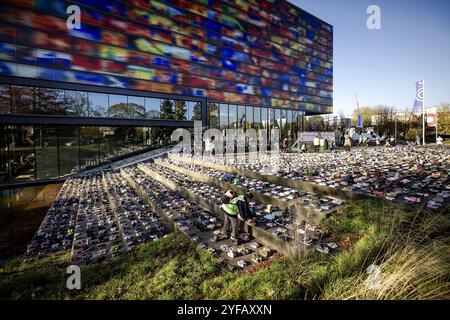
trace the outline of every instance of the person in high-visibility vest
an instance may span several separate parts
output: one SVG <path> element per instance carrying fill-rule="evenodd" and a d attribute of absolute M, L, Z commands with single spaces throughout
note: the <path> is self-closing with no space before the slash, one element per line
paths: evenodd
<path fill-rule="evenodd" d="M 222 204 L 221 208 L 224 212 L 224 223 L 222 231 L 222 234 L 227 235 L 230 224 L 231 224 L 232 230 L 230 239 L 237 244 L 238 242 L 239 226 L 240 220 L 245 221 L 250 224 L 254 224 L 253 219 L 253 215 L 249 207 L 248 203 L 253 197 L 252 193 L 247 193 L 244 195 L 240 195 L 234 198 L 227 203 Z"/>

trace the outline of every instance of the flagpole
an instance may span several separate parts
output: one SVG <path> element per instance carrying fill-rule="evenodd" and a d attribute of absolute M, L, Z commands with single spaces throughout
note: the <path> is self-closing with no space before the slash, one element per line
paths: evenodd
<path fill-rule="evenodd" d="M 423 108 L 423 116 L 422 114 L 423 122 L 423 145 L 425 145 L 426 144 L 425 137 L 426 136 L 425 131 L 426 127 L 425 129 L 425 80 L 421 80 L 423 81 L 423 104 L 422 102 Z"/>

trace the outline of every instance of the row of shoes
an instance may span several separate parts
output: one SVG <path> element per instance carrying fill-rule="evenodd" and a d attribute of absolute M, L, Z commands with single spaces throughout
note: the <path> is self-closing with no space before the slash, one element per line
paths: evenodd
<path fill-rule="evenodd" d="M 161 208 L 167 217 L 172 220 L 179 230 L 187 235 L 194 240 L 199 240 L 202 233 L 214 231 L 222 225 L 209 211 L 202 208 L 196 203 L 183 197 L 177 192 L 170 190 L 160 182 L 152 179 L 135 166 L 125 169 L 126 173 L 133 177 L 133 178 L 144 191 L 154 204 Z"/>
<path fill-rule="evenodd" d="M 271 197 L 285 201 L 289 201 L 297 198 L 305 193 L 289 187 L 278 185 L 261 180 L 237 175 L 203 166 L 190 164 L 179 160 L 169 159 L 164 159 L 167 163 L 204 175 L 223 181 L 244 187 L 250 191 L 254 191 L 265 195 Z"/>
<path fill-rule="evenodd" d="M 409 146 L 403 146 L 394 148 L 385 147 L 354 149 L 349 152 L 341 151 L 334 153 L 292 154 L 285 153 L 277 156 L 276 170 L 275 174 L 282 177 L 310 182 L 316 184 L 370 195 L 381 198 L 409 203 L 426 203 L 428 207 L 434 209 L 443 208 L 450 203 L 450 149 L 438 149 Z M 273 158 L 265 154 L 261 154 L 257 157 L 247 157 L 231 160 L 226 158 L 210 157 L 197 157 L 204 161 L 223 164 L 255 172 L 263 173 L 273 166 L 271 165 Z"/>
<path fill-rule="evenodd" d="M 220 221 L 209 212 L 191 200 L 187 199 L 178 193 L 169 189 L 162 183 L 153 179 L 142 171 L 137 166 L 133 166 L 123 169 L 139 186 L 156 205 L 160 207 L 168 218 L 172 220 L 179 230 L 187 235 L 202 248 L 207 250 L 230 268 L 235 269 L 241 269 L 249 267 L 252 263 L 252 256 L 262 246 L 247 233 L 242 232 L 239 236 L 239 241 L 240 245 L 233 245 L 230 241 L 228 236 L 222 234 L 219 229 L 222 225 L 222 221 Z M 157 166 L 151 166 L 151 170 L 155 171 L 167 178 L 172 171 L 166 172 L 165 168 Z M 267 257 L 261 256 L 259 262 L 253 262 L 253 264 L 260 263 L 265 259 L 270 258 L 274 251 L 267 248 L 262 251 Z M 187 180 L 177 175 L 170 175 L 171 179 L 175 179 L 176 183 Z M 270 254 L 267 254 L 267 250 L 270 250 Z M 232 260 L 236 262 L 231 263 Z"/>
<path fill-rule="evenodd" d="M 115 257 L 119 254 L 134 249 L 137 244 L 159 239 L 167 233 L 168 229 L 159 216 L 155 214 L 138 194 L 122 180 L 119 174 L 108 171 L 101 171 L 78 178 L 67 179 L 27 249 L 24 259 L 28 260 L 64 250 L 72 249 L 70 257 L 72 263 L 85 264 Z"/>
<path fill-rule="evenodd" d="M 72 245 L 77 213 L 80 200 L 80 190 L 84 180 L 80 178 L 70 179 L 70 183 L 65 183 L 60 190 L 54 202 L 48 211 L 37 231 L 27 247 L 25 254 L 25 261 L 36 259 L 52 254 L 56 254 L 62 251 L 70 249 Z"/>

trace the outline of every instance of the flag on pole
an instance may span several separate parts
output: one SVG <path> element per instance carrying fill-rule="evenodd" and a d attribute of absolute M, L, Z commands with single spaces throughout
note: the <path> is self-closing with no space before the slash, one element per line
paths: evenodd
<path fill-rule="evenodd" d="M 430 108 L 432 109 L 428 109 L 426 115 L 426 122 L 429 128 L 430 127 L 436 127 L 437 123 L 437 109 L 435 108 Z"/>
<path fill-rule="evenodd" d="M 363 117 L 360 113 L 360 115 L 358 115 L 358 120 L 356 126 L 356 128 L 363 128 Z"/>
<path fill-rule="evenodd" d="M 416 95 L 413 109 L 413 113 L 421 113 L 423 112 L 424 100 L 424 80 L 419 80 L 421 81 L 416 82 Z"/>

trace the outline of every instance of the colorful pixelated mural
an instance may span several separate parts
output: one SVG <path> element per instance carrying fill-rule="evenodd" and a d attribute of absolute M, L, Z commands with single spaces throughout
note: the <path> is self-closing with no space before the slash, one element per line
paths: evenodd
<path fill-rule="evenodd" d="M 151 91 L 191 96 L 203 96 L 218 102 L 290 108 L 324 113 L 332 111 L 333 71 L 332 26 L 303 11 L 283 0 L 189 0 L 132 0 L 124 1 L 104 0 L 54 1 L 30 0 L 10 1 L 0 3 L 0 75 L 13 76 Z M 68 30 L 66 23 L 68 16 L 65 9 L 74 3 L 81 8 L 81 29 Z"/>

